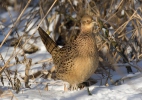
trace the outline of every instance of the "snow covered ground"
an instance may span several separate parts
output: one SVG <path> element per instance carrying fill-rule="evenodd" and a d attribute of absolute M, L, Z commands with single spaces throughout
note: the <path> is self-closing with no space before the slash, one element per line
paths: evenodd
<path fill-rule="evenodd" d="M 0 81 L 0 90 L 1 95 L 0 96 L 0 100 L 142 100 L 142 74 L 134 70 L 134 74 L 128 74 L 128 76 L 125 70 L 124 72 L 124 76 L 118 74 L 120 73 L 115 73 L 112 80 L 116 80 L 125 77 L 124 81 L 121 81 L 119 85 L 115 86 L 115 85 L 108 84 L 110 86 L 100 85 L 100 81 L 96 84 L 89 86 L 90 91 L 92 95 L 88 95 L 87 88 L 83 88 L 82 90 L 74 91 L 64 91 L 64 85 L 68 83 L 59 80 L 55 80 L 57 81 L 45 79 L 39 77 L 29 82 L 31 88 L 25 88 L 24 84 L 24 80 L 22 80 L 20 76 L 24 76 L 25 72 L 25 66 L 21 64 L 20 64 L 10 67 L 10 69 L 13 70 L 17 69 L 18 73 L 18 76 L 22 83 L 22 87 L 19 93 L 17 95 L 14 90 L 10 89 L 10 87 L 7 79 L 4 79 L 4 87 Z M 41 49 L 35 53 L 31 54 L 26 54 L 27 58 L 32 58 L 33 63 L 47 58 L 51 58 L 51 56 L 46 50 L 40 39 L 38 39 L 36 45 Z M 1 49 L 0 47 L 0 52 L 6 61 L 10 56 L 14 50 L 14 48 L 13 47 L 9 47 L 4 45 Z M 37 64 L 33 66 L 32 65 L 30 72 L 31 73 L 33 73 L 37 71 L 42 69 L 42 64 Z M 2 19 L 6 19 L 8 23 L 9 18 L 8 17 L 8 13 L 2 13 L 0 17 Z M 7 26 L 9 27 L 5 28 L 4 33 L 8 33 L 7 32 L 11 26 Z M 1 42 L 4 38 L 4 37 L 0 32 L 0 40 Z M 52 64 L 51 64 L 46 67 L 46 69 L 47 69 L 51 68 Z M 45 88 L 48 83 L 48 92 Z M 13 16 L 14 16 L 18 15 L 14 12 L 13 13 L 12 12 Z M 19 59 L 21 60 L 24 58 L 19 56 Z M 11 63 L 15 61 L 16 60 L 12 59 Z M 0 61 L 0 65 L 3 65 L 2 61 L 1 63 Z M 139 65 L 142 65 L 140 61 Z M 3 92 L 2 94 L 1 92 L 2 90 Z M 14 74 L 13 76 L 10 77 L 14 77 Z M 38 33 L 35 34 L 38 35 Z"/>
<path fill-rule="evenodd" d="M 54 84 L 49 85 L 49 89 L 48 91 L 44 90 L 45 84 L 36 83 L 31 85 L 31 89 L 27 89 L 23 88 L 18 94 L 14 93 L 14 91 L 10 90 L 11 89 L 7 90 L 6 87 L 0 87 L 6 90 L 4 92 L 1 96 L 1 100 L 11 100 L 9 99 L 13 98 L 13 100 L 142 100 L 142 75 L 140 74 L 139 74 L 133 78 L 130 78 L 128 82 L 125 83 L 125 81 L 122 85 L 116 86 L 112 86 L 112 85 L 108 87 L 104 86 L 94 85 L 90 86 L 89 88 L 92 94 L 93 95 L 88 95 L 87 90 L 86 88 L 82 89 L 83 90 L 73 91 L 64 91 L 63 82 L 59 81 L 54 82 Z M 52 83 L 51 80 L 50 83 Z"/>

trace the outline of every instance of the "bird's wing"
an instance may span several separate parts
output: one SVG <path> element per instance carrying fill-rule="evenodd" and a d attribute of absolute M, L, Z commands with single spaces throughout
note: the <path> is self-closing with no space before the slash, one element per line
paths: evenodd
<path fill-rule="evenodd" d="M 72 43 L 66 45 L 65 46 L 57 51 L 57 53 L 55 50 L 56 54 L 54 55 L 52 55 L 54 61 L 54 65 L 55 63 L 56 67 L 60 67 L 65 66 L 63 67 L 70 66 L 67 64 L 71 64 L 70 67 L 73 63 L 74 57 L 75 59 L 78 55 L 78 52 L 75 45 Z"/>

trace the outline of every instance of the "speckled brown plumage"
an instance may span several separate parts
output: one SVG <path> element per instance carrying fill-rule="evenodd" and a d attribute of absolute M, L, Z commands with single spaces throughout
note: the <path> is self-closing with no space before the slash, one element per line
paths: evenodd
<path fill-rule="evenodd" d="M 98 53 L 95 38 L 94 34 L 92 32 L 94 24 L 93 20 L 92 19 L 89 15 L 84 15 L 81 20 L 80 34 L 77 37 L 74 41 L 67 44 L 64 47 L 60 48 L 59 48 L 53 40 L 40 28 L 38 30 L 40 34 L 42 40 L 45 45 L 48 52 L 52 55 L 54 63 L 56 67 L 56 75 L 57 79 L 61 79 L 61 80 L 69 82 L 70 86 L 71 84 L 71 89 L 77 89 L 78 84 L 79 84 L 85 81 L 94 73 L 98 66 Z"/>

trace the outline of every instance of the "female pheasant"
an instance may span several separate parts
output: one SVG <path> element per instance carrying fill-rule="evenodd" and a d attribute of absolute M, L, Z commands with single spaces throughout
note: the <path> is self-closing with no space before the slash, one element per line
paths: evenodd
<path fill-rule="evenodd" d="M 54 41 L 50 38 L 48 34 L 40 28 L 38 30 L 42 40 L 48 52 L 52 55 L 53 61 L 55 65 L 56 78 L 67 82 L 70 84 L 71 88 L 71 90 L 77 89 L 79 84 L 85 81 L 90 78 L 90 76 L 94 73 L 98 66 L 99 60 L 98 60 L 99 58 L 96 44 L 95 37 L 95 36 L 92 31 L 93 31 L 94 21 L 93 23 L 92 17 L 88 15 L 84 15 L 81 19 L 80 23 L 81 21 L 80 33 L 75 40 L 65 45 L 64 47 L 60 48 L 58 47 Z"/>

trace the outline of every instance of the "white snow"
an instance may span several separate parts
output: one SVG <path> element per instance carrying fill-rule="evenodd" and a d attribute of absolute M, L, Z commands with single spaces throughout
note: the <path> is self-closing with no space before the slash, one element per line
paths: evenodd
<path fill-rule="evenodd" d="M 49 85 L 49 89 L 48 91 L 44 90 L 45 84 L 39 83 L 33 83 L 31 89 L 27 89 L 23 88 L 18 94 L 14 93 L 15 92 L 11 90 L 11 92 L 12 92 L 10 96 L 6 95 L 8 94 L 10 90 L 6 90 L 1 96 L 2 97 L 1 100 L 10 100 L 12 97 L 13 96 L 19 100 L 141 100 L 142 98 L 142 78 L 141 76 L 139 77 L 132 78 L 129 82 L 122 84 L 124 85 L 116 86 L 108 86 L 110 87 L 95 85 L 89 87 L 89 88 L 92 94 L 93 95 L 88 95 L 87 90 L 86 88 L 82 89 L 83 90 L 73 91 L 66 91 L 68 92 L 63 91 L 64 88 L 62 83 L 60 81 L 50 81 L 51 85 Z M 60 84 L 58 83 L 60 82 Z"/>

